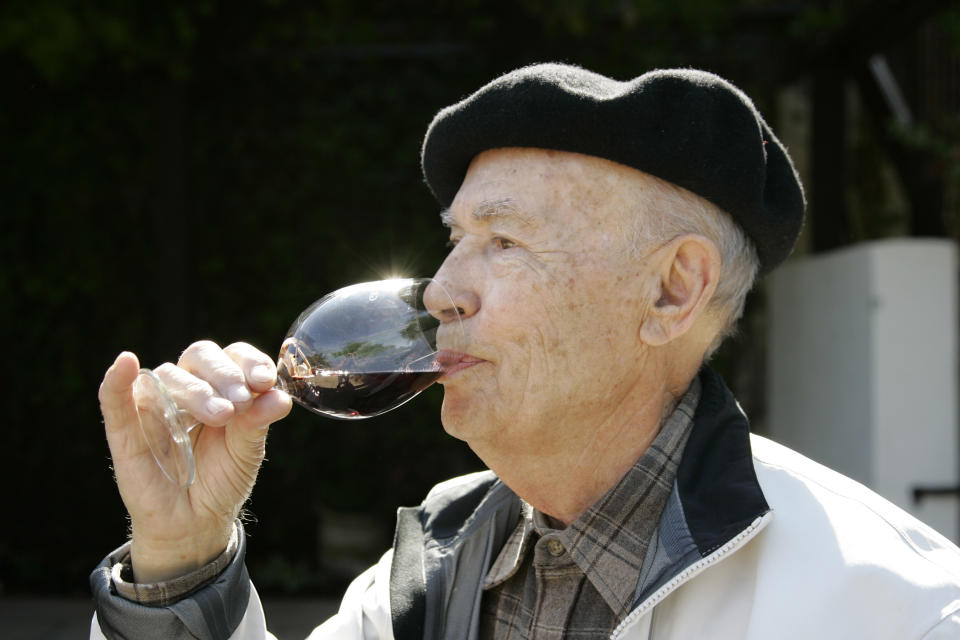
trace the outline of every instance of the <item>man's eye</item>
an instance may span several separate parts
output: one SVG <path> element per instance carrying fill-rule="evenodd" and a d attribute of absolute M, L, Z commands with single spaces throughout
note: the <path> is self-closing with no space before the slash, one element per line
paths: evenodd
<path fill-rule="evenodd" d="M 516 242 L 502 237 L 495 237 L 494 242 L 495 246 L 500 250 L 506 250 L 518 246 Z"/>

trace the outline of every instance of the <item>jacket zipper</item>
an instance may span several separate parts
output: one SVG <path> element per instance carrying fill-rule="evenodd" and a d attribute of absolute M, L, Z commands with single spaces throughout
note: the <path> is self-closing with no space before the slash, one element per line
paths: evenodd
<path fill-rule="evenodd" d="M 716 563 L 745 544 L 767 525 L 773 516 L 772 510 L 755 520 L 747 528 L 711 554 L 683 570 L 648 598 L 629 614 L 614 630 L 610 636 L 610 640 L 616 640 L 624 630 L 658 604 L 675 589 L 708 567 Z"/>

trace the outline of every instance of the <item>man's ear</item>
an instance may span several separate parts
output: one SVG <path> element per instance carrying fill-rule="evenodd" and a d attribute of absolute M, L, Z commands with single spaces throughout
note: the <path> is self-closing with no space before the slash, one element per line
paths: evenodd
<path fill-rule="evenodd" d="M 659 295 L 655 303 L 648 309 L 640 327 L 640 337 L 649 346 L 662 346 L 685 334 L 704 312 L 717 287 L 722 262 L 719 251 L 713 242 L 700 235 L 689 234 L 676 238 L 659 250 L 658 270 L 654 275 L 658 279 Z"/>

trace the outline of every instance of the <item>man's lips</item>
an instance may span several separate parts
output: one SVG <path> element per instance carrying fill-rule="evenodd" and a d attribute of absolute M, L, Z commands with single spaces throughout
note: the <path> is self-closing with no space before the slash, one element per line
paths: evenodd
<path fill-rule="evenodd" d="M 462 352 L 447 350 L 442 350 L 437 353 L 436 361 L 444 373 L 440 381 L 458 372 L 485 361 L 485 360 Z"/>

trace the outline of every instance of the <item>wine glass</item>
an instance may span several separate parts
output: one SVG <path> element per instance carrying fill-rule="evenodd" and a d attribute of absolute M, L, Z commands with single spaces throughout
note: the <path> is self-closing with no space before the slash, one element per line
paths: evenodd
<path fill-rule="evenodd" d="M 444 374 L 445 366 L 456 361 L 462 337 L 459 311 L 446 289 L 430 278 L 406 278 L 359 283 L 331 292 L 308 307 L 292 324 L 282 344 L 277 362 L 278 378 L 275 387 L 288 393 L 296 403 L 315 413 L 344 421 L 375 417 L 408 402 Z M 167 478 L 182 487 L 189 487 L 195 479 L 195 463 L 189 433 L 199 422 L 179 407 L 165 386 L 153 370 L 141 369 L 133 387 L 142 433 L 156 461 Z M 442 351 L 437 348 L 438 332 L 442 335 Z"/>

